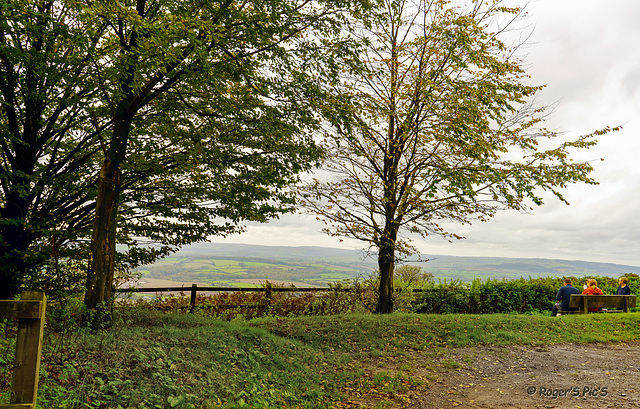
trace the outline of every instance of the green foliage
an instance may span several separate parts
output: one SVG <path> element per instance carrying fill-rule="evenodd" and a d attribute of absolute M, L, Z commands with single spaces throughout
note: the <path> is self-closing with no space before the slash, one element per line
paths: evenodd
<path fill-rule="evenodd" d="M 5 319 L 0 319 L 0 402 L 8 402 L 9 395 L 7 391 L 8 391 L 11 384 L 11 369 L 14 362 L 15 348 L 17 329 L 17 323 L 15 320 Z"/>
<path fill-rule="evenodd" d="M 431 275 L 414 266 L 400 266 L 395 280 L 394 304 L 397 312 L 411 312 L 433 314 L 480 314 L 511 313 L 528 314 L 537 313 L 550 314 L 558 290 L 563 284 L 563 278 L 555 277 L 522 278 L 515 280 L 475 279 L 470 283 L 460 281 L 434 280 Z M 375 274 L 355 280 L 348 280 L 331 284 L 330 291 L 304 292 L 273 290 L 281 287 L 267 282 L 263 284 L 264 291 L 245 291 L 223 292 L 208 295 L 199 293 L 196 298 L 195 314 L 229 320 L 275 316 L 284 317 L 315 315 L 328 315 L 373 312 L 377 304 L 379 277 Z M 190 311 L 190 297 L 185 292 L 179 295 L 161 296 L 148 300 L 140 299 L 123 302 L 151 309 L 165 311 Z M 616 294 L 619 279 L 607 277 L 589 277 L 597 279 L 601 289 L 607 294 Z M 627 274 L 632 294 L 640 289 L 640 281 L 636 274 Z M 573 285 L 579 288 L 586 279 L 572 277 Z"/>
<path fill-rule="evenodd" d="M 341 394 L 334 380 L 346 371 L 337 366 L 337 360 L 299 342 L 278 337 L 242 322 L 229 323 L 196 315 L 166 314 L 139 309 L 117 310 L 113 327 L 108 331 L 89 331 L 85 329 L 71 329 L 61 332 L 48 330 L 44 344 L 41 381 L 38 402 L 41 408 L 192 408 L 237 407 L 323 407 L 340 398 Z"/>
<path fill-rule="evenodd" d="M 81 259 L 75 258 L 51 259 L 47 259 L 39 267 L 30 269 L 23 279 L 22 288 L 28 290 L 41 291 L 45 293 L 49 302 L 64 301 L 84 291 L 86 280 L 86 260 Z"/>
<path fill-rule="evenodd" d="M 398 312 L 412 312 L 416 298 L 415 290 L 431 285 L 433 281 L 433 275 L 427 272 L 423 271 L 420 267 L 408 265 L 403 265 L 395 269 L 393 284 L 395 290 L 393 294 L 393 298 L 394 310 Z M 375 312 L 378 304 L 380 277 L 379 270 L 370 275 L 348 282 L 351 287 L 357 296 L 360 302 L 369 312 Z"/>
<path fill-rule="evenodd" d="M 394 269 L 394 288 L 420 288 L 433 283 L 434 278 L 433 274 L 425 271 L 419 267 L 411 265 L 402 265 Z"/>
<path fill-rule="evenodd" d="M 26 0 L 1 0 L 2 17 L 0 23 L 0 146 L 0 179 L 2 183 L 0 196 L 0 298 L 7 298 L 16 293 L 24 276 L 33 268 L 40 274 L 42 264 L 46 259 L 73 256 L 65 251 L 65 244 L 87 234 L 90 224 L 91 201 L 95 196 L 95 162 L 91 159 L 100 147 L 98 135 L 101 129 L 86 127 L 87 113 L 81 99 L 90 99 L 99 90 L 86 86 L 87 75 L 90 70 L 96 38 L 87 32 L 84 24 L 76 19 L 77 15 L 66 10 L 75 1 L 37 2 Z"/>
<path fill-rule="evenodd" d="M 66 297 L 62 300 L 55 300 L 47 299 L 47 307 L 46 311 L 47 325 L 49 330 L 56 333 L 60 333 L 68 330 L 72 328 L 78 328 L 82 326 L 82 319 L 84 311 L 84 306 L 81 294 L 74 294 L 76 295 Z"/>
<path fill-rule="evenodd" d="M 0 163 L 0 294 L 5 299 L 16 293 L 31 268 L 40 276 L 47 258 L 82 257 L 73 251 L 78 242 L 90 236 L 94 213 L 105 204 L 111 211 L 105 231 L 118 233 L 109 244 L 127 255 L 118 257 L 124 269 L 150 261 L 185 244 L 203 240 L 212 235 L 242 231 L 243 220 L 264 221 L 293 209 L 295 191 L 290 188 L 322 155 L 312 136 L 322 120 L 316 101 L 324 100 L 343 58 L 348 58 L 358 43 L 351 41 L 344 27 L 350 12 L 361 13 L 368 2 L 333 0 L 311 2 L 292 0 L 226 2 L 163 0 L 158 2 L 61 0 L 52 2 L 2 0 L 0 28 Z M 106 179 L 115 186 L 111 202 L 101 194 Z M 141 245 L 141 237 L 153 241 L 157 246 Z"/>

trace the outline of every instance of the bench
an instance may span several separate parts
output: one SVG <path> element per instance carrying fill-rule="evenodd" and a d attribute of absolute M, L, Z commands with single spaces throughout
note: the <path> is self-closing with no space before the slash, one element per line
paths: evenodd
<path fill-rule="evenodd" d="M 588 313 L 588 308 L 602 308 L 608 310 L 602 312 L 630 312 L 630 309 L 636 307 L 637 297 L 636 295 L 593 295 L 571 294 L 569 306 L 572 308 L 578 308 L 578 311 L 564 311 L 563 314 L 570 313 Z M 609 309 L 618 309 L 622 311 L 609 311 Z"/>

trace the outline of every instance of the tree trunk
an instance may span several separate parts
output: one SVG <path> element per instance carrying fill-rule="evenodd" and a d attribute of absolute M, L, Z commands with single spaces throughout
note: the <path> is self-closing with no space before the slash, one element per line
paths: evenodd
<path fill-rule="evenodd" d="M 42 101 L 32 97 L 25 98 L 24 119 L 24 129 L 20 130 L 17 111 L 21 105 L 16 99 L 15 90 L 20 88 L 15 77 L 7 83 L 3 81 L 2 92 L 2 108 L 9 119 L 7 128 L 1 137 L 7 139 L 3 141 L 7 146 L 2 149 L 7 173 L 3 174 L 4 207 L 0 207 L 0 299 L 11 299 L 17 294 L 24 278 L 31 266 L 29 261 L 25 259 L 25 253 L 36 237 L 28 225 L 35 195 L 31 177 L 38 159 L 36 152 L 44 148 L 38 139 L 42 129 L 41 125 Z M 28 89 L 37 89 L 37 81 L 30 67 L 26 74 L 28 78 L 27 85 Z M 13 159 L 6 159 L 12 155 Z"/>
<path fill-rule="evenodd" d="M 18 292 L 22 279 L 26 275 L 27 267 L 24 258 L 24 251 L 29 247 L 29 241 L 26 236 L 28 235 L 21 222 L 17 225 L 13 224 L 3 226 L 0 230 L 0 299 L 12 299 Z M 3 215 L 2 219 L 5 219 Z"/>
<path fill-rule="evenodd" d="M 115 266 L 117 221 L 119 201 L 121 186 L 121 165 L 126 155 L 126 148 L 131 127 L 132 115 L 127 113 L 128 102 L 122 102 L 117 113 L 110 146 L 100 172 L 96 202 L 96 207 L 91 244 L 90 248 L 91 254 L 87 276 L 87 290 L 84 301 L 87 310 L 103 309 L 110 312 L 112 301 L 112 290 Z M 96 316 L 93 321 L 101 321 L 102 316 Z M 101 322 L 94 322 L 93 326 Z"/>
<path fill-rule="evenodd" d="M 18 292 L 23 280 L 29 269 L 29 261 L 25 259 L 25 253 L 31 244 L 34 236 L 26 226 L 27 219 L 34 196 L 28 191 L 29 182 L 26 177 L 11 175 L 11 180 L 7 184 L 11 189 L 7 194 L 4 208 L 0 208 L 0 299 L 12 299 Z M 32 168 L 29 164 L 18 167 L 19 171 L 14 173 L 24 172 L 26 174 L 32 174 Z M 22 189 L 30 194 L 20 193 Z"/>
<path fill-rule="evenodd" d="M 380 274 L 380 278 L 378 294 L 378 302 L 376 312 L 382 314 L 393 313 L 393 277 L 395 261 L 395 242 L 397 231 L 391 231 L 384 234 L 380 244 L 378 256 L 378 262 Z"/>
<path fill-rule="evenodd" d="M 121 171 L 108 158 L 103 165 L 100 173 L 94 223 L 90 249 L 91 255 L 87 280 L 87 291 L 85 295 L 85 304 L 88 309 L 95 309 L 102 303 L 108 303 L 111 298 L 112 287 L 115 265 L 115 243 L 117 208 L 121 182 Z"/>
<path fill-rule="evenodd" d="M 394 263 L 387 261 L 381 261 L 379 256 L 379 263 L 380 277 L 378 298 L 378 302 L 376 312 L 382 314 L 393 313 L 393 277 Z"/>

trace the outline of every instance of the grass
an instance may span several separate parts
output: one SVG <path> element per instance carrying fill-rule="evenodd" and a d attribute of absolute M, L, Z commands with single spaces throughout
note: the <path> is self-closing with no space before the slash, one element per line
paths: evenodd
<path fill-rule="evenodd" d="M 555 318 L 542 315 L 495 314 L 491 315 L 434 315 L 396 314 L 383 316 L 363 314 L 285 318 L 264 318 L 247 321 L 225 321 L 187 314 L 163 313 L 136 308 L 119 309 L 113 329 L 93 332 L 61 324 L 59 316 L 49 324 L 45 337 L 38 403 L 39 408 L 263 408 L 396 407 L 408 402 L 413 394 L 428 387 L 432 379 L 415 375 L 415 355 L 433 356 L 451 347 L 482 345 L 506 346 L 516 344 L 539 345 L 559 343 L 619 342 L 640 340 L 639 313 L 574 315 Z M 4 387 L 3 398 L 7 400 L 8 366 L 0 358 L 0 378 Z M 0 339 L 3 352 L 9 349 L 11 330 L 3 329 L 5 336 Z M 445 361 L 444 369 L 450 369 L 458 363 Z M 598 328 L 597 333 L 583 328 Z"/>
<path fill-rule="evenodd" d="M 47 333 L 43 353 L 41 383 L 38 402 L 40 408 L 168 408 L 261 407 L 304 407 L 329 406 L 341 393 L 330 383 L 343 372 L 337 369 L 336 359 L 298 341 L 279 337 L 259 328 L 252 327 L 245 322 L 227 322 L 189 315 L 160 313 L 142 310 L 131 310 L 120 317 L 115 327 L 107 331 L 73 330 Z M 331 366 L 337 373 L 326 369 Z"/>
<path fill-rule="evenodd" d="M 320 349 L 329 348 L 343 352 L 358 351 L 361 355 L 394 356 L 411 350 L 424 351 L 437 348 L 482 345 L 540 345 L 562 343 L 617 342 L 640 340 L 640 328 L 637 324 L 640 313 L 626 314 L 595 314 L 554 317 L 542 315 L 494 314 L 484 315 L 423 315 L 413 314 L 333 316 L 325 317 L 272 318 L 255 320 L 252 324 L 284 337 L 296 339 Z M 598 328 L 598 331 L 584 331 L 584 328 Z"/>

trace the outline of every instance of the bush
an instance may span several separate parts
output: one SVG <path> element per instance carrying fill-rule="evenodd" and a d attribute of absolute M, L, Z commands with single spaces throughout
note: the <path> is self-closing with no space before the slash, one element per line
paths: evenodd
<path fill-rule="evenodd" d="M 157 297 L 150 300 L 122 300 L 121 302 L 156 310 L 169 311 L 190 311 L 198 315 L 218 318 L 226 320 L 240 319 L 248 319 L 269 316 L 329 315 L 348 313 L 365 312 L 366 299 L 371 297 L 367 290 L 349 282 L 333 284 L 328 291 L 296 292 L 294 286 L 289 292 L 275 290 L 282 287 L 266 282 L 260 291 L 245 291 L 223 292 L 212 294 L 197 294 L 194 311 L 190 309 L 190 297 L 183 293 L 178 296 Z"/>

